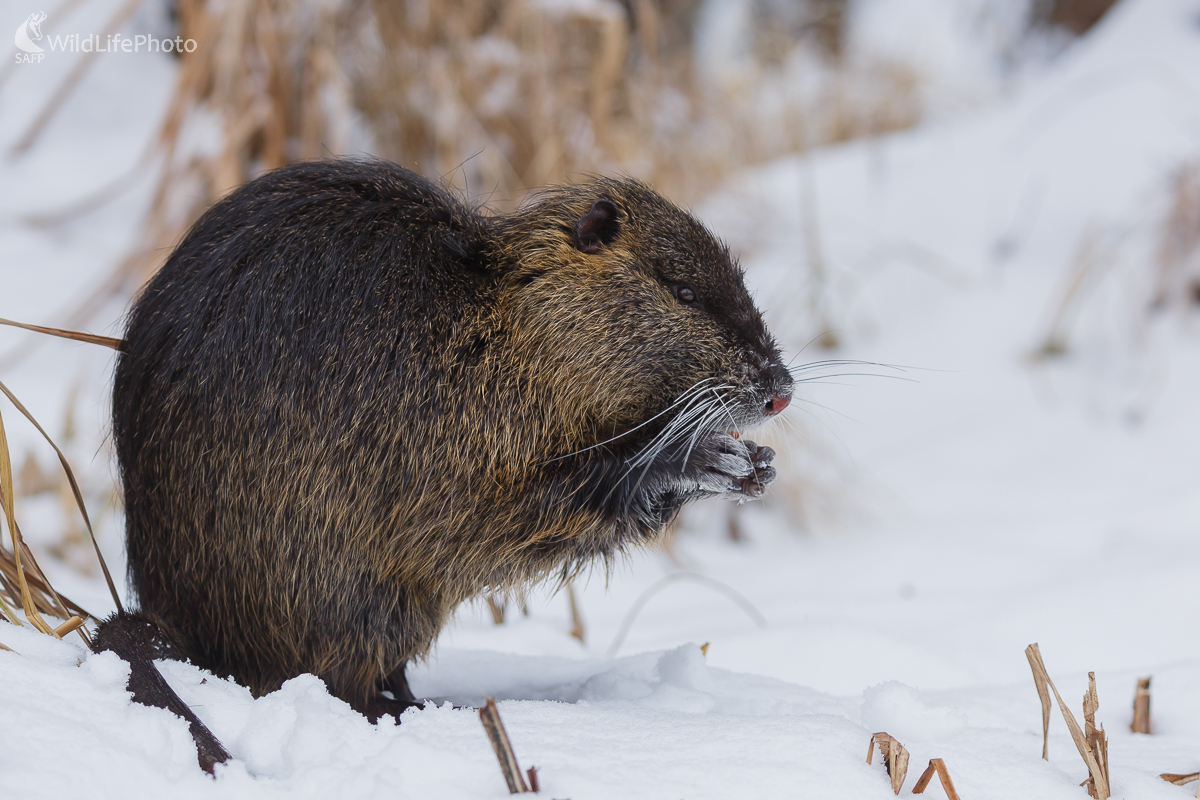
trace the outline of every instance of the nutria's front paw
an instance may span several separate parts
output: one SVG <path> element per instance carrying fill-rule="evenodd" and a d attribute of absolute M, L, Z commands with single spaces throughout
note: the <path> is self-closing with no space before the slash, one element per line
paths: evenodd
<path fill-rule="evenodd" d="M 756 498 L 763 494 L 766 486 L 775 478 L 776 472 L 770 464 L 774 457 L 774 451 L 768 447 L 760 447 L 752 441 L 736 439 L 727 433 L 720 432 L 705 439 L 690 456 L 684 470 L 685 476 L 696 481 L 702 494 L 730 494 Z"/>

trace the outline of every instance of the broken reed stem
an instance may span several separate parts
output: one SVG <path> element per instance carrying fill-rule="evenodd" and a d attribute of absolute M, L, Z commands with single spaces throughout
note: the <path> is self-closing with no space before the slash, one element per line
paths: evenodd
<path fill-rule="evenodd" d="M 934 774 L 937 774 L 948 800 L 960 800 L 951 780 L 943 760 L 939 758 L 933 758 L 912 789 L 913 794 L 923 794 Z"/>
<path fill-rule="evenodd" d="M 1052 691 L 1075 744 L 1089 771 L 1089 793 L 1098 800 L 1106 800 L 1109 796 L 1106 743 L 1103 730 L 1094 731 L 1094 711 L 1099 706 L 1095 696 L 1094 673 L 1090 673 L 1089 691 L 1085 698 L 1085 715 L 1091 713 L 1091 740 L 1083 731 L 1061 697 L 1046 670 L 1037 643 L 1027 646 L 1026 652 L 1040 696 L 1044 696 L 1046 686 Z M 1047 753 L 1048 716 L 1044 714 L 1044 738 L 1043 755 Z M 1098 748 L 1098 752 L 1093 752 L 1093 747 Z M 1104 762 L 1102 767 L 1099 758 Z"/>
<path fill-rule="evenodd" d="M 83 620 L 78 616 L 73 616 L 53 631 L 60 638 L 79 628 L 83 625 Z"/>
<path fill-rule="evenodd" d="M 1172 784 L 1182 786 L 1193 781 L 1200 781 L 1200 772 L 1185 774 L 1164 773 L 1160 775 L 1160 778 Z M 1197 788 L 1198 795 L 1200 793 L 1200 784 Z"/>
<path fill-rule="evenodd" d="M 906 776 L 909 759 L 909 753 L 898 740 L 885 732 L 874 733 L 870 741 L 866 762 L 872 764 L 873 749 L 877 746 L 884 760 L 885 769 L 890 778 L 891 786 L 895 794 L 899 794 Z"/>
<path fill-rule="evenodd" d="M 1150 687 L 1151 677 L 1138 679 L 1136 687 L 1133 705 L 1133 718 L 1131 724 L 1131 731 L 1135 733 L 1152 734 L 1150 711 Z"/>
<path fill-rule="evenodd" d="M 496 754 L 510 794 L 525 793 L 532 791 L 521 772 L 506 731 L 500 718 L 494 698 L 487 698 L 484 706 L 478 710 L 481 722 Z M 536 786 L 536 777 L 532 780 Z"/>
<path fill-rule="evenodd" d="M 572 637 L 577 639 L 580 643 L 585 643 L 585 630 L 576 595 L 573 588 L 573 583 L 568 580 L 566 584 L 571 620 L 571 628 L 569 632 Z"/>
<path fill-rule="evenodd" d="M 1088 748 L 1093 754 L 1107 785 L 1108 774 L 1107 740 L 1102 724 L 1098 730 L 1095 725 L 1095 714 L 1099 706 L 1095 683 L 1094 672 L 1089 672 L 1089 688 L 1083 699 L 1083 704 L 1085 720 L 1085 735 Z M 1086 783 L 1089 793 L 1093 798 L 1099 797 L 1096 782 L 1096 776 L 1092 775 Z"/>
<path fill-rule="evenodd" d="M 486 598 L 486 602 L 492 617 L 494 624 L 498 626 L 503 624 L 505 620 L 505 605 L 494 597 L 496 596 L 488 595 Z"/>

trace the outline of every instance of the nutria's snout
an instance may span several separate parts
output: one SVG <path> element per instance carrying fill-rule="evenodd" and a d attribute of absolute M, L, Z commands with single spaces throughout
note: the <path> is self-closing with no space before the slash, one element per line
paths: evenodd
<path fill-rule="evenodd" d="M 782 412 L 790 402 L 791 397 L 790 392 L 785 396 L 774 396 L 767 401 L 764 411 L 764 414 L 768 417 L 774 416 Z"/>
<path fill-rule="evenodd" d="M 793 395 L 794 383 L 789 370 L 776 360 L 765 370 L 762 381 L 766 398 L 763 410 L 764 416 L 769 418 L 778 415 L 789 405 Z"/>

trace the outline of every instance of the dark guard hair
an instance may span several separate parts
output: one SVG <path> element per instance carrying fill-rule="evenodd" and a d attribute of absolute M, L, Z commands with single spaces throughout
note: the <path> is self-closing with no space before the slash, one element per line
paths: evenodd
<path fill-rule="evenodd" d="M 771 452 L 735 435 L 784 409 L 793 383 L 728 251 L 695 219 L 638 181 L 606 179 L 550 190 L 510 217 L 483 215 L 416 174 L 386 162 L 332 161 L 301 164 L 273 172 L 230 194 L 202 217 L 134 303 L 114 381 L 114 431 L 125 497 L 130 580 L 140 602 L 139 614 L 109 623 L 160 636 L 177 654 L 263 694 L 302 672 L 320 675 L 331 692 L 374 719 L 414 702 L 403 676 L 406 662 L 425 653 L 455 606 L 485 591 L 509 591 L 653 538 L 686 501 L 703 496 L 755 497 L 774 476 Z"/>

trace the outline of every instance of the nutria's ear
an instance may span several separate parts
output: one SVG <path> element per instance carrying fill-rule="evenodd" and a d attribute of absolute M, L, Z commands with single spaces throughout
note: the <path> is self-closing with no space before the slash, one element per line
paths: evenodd
<path fill-rule="evenodd" d="M 610 200 L 602 198 L 595 201 L 591 209 L 575 223 L 576 247 L 582 252 L 591 254 L 598 253 L 604 245 L 610 244 L 617 237 L 620 227 L 617 206 Z"/>

